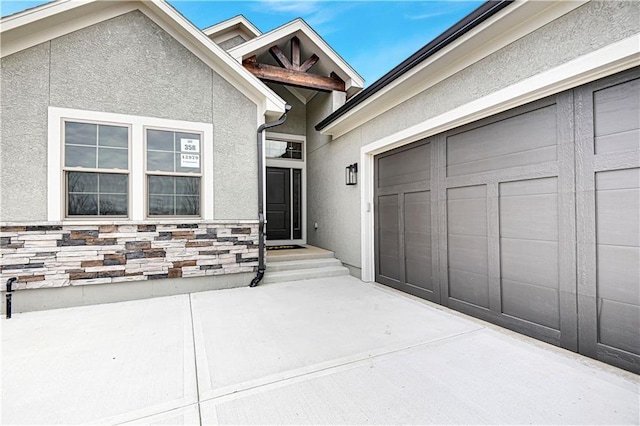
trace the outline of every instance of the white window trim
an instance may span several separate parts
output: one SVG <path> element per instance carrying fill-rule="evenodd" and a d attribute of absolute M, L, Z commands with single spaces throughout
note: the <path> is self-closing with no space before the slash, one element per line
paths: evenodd
<path fill-rule="evenodd" d="M 48 190 L 48 221 L 82 221 L 82 219 L 65 217 L 65 193 L 62 148 L 64 142 L 62 138 L 63 132 L 63 120 L 75 120 L 122 123 L 130 126 L 130 162 L 131 166 L 129 170 L 131 192 L 129 193 L 131 210 L 129 216 L 129 221 L 143 221 L 147 220 L 145 209 L 146 192 L 145 175 L 144 131 L 145 127 L 154 127 L 197 132 L 202 134 L 202 149 L 201 220 L 213 220 L 213 125 L 209 123 L 192 122 L 122 114 L 53 107 L 48 107 L 48 168 L 47 172 Z M 100 220 L 110 221 L 109 216 L 89 218 L 93 221 Z"/>

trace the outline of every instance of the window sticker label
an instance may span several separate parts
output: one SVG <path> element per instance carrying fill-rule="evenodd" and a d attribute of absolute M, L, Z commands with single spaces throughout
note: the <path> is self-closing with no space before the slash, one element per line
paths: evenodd
<path fill-rule="evenodd" d="M 182 153 L 181 156 L 181 164 L 180 162 L 181 167 L 186 168 L 199 168 L 200 166 L 200 158 L 199 154 L 186 154 Z"/>
<path fill-rule="evenodd" d="M 181 152 L 186 153 L 198 153 L 200 152 L 199 147 L 200 149 L 200 141 L 197 139 L 185 139 L 183 138 L 179 141 L 181 141 Z M 187 166 L 182 166 L 185 167 Z"/>

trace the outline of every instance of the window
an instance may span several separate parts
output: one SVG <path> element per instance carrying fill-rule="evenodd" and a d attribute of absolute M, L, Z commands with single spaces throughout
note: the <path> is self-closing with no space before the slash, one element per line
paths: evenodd
<path fill-rule="evenodd" d="M 201 173 L 202 167 L 200 159 L 201 149 L 201 134 L 166 130 L 146 129 L 146 159 L 148 216 L 200 216 Z"/>
<path fill-rule="evenodd" d="M 51 221 L 79 221 L 97 219 L 115 221 L 126 219 L 137 221 L 159 218 L 180 220 L 187 218 L 213 219 L 214 166 L 213 157 L 213 124 L 154 117 L 54 107 L 48 107 L 47 218 Z"/>
<path fill-rule="evenodd" d="M 116 125 L 69 121 L 64 121 L 64 165 L 66 196 L 66 216 L 128 216 L 129 148 L 129 127 Z"/>
<path fill-rule="evenodd" d="M 266 139 L 265 153 L 266 157 L 271 158 L 280 158 L 301 160 L 303 159 L 302 155 L 303 143 L 301 142 L 290 142 L 286 141 L 274 140 Z"/>

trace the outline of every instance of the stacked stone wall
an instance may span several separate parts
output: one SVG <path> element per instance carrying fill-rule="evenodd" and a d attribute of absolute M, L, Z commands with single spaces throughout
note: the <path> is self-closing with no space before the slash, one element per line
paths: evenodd
<path fill-rule="evenodd" d="M 196 223 L 178 224 L 64 225 L 8 225 L 0 227 L 0 276 L 3 282 L 10 277 L 18 277 L 14 289 L 25 289 L 113 283 L 131 281 L 229 274 L 256 271 L 258 262 L 258 223 Z"/>

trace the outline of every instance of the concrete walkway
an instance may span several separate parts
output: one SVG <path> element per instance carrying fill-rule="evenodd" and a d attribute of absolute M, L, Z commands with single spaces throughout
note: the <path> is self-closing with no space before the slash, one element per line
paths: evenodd
<path fill-rule="evenodd" d="M 638 424 L 640 420 L 640 377 L 492 326 L 377 285 L 366 284 L 349 276 L 266 285 L 120 303 L 20 314 L 2 321 L 2 424 L 121 424 L 360 424 Z"/>

